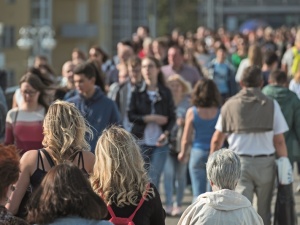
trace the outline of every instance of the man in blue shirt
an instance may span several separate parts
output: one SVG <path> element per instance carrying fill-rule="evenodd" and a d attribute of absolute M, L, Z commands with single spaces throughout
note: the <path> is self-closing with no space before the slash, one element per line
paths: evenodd
<path fill-rule="evenodd" d="M 67 100 L 75 105 L 81 112 L 90 125 L 93 132 L 93 138 L 89 137 L 89 142 L 91 146 L 91 151 L 94 152 L 96 145 L 98 139 L 104 129 L 109 126 L 113 124 L 121 124 L 121 121 L 118 109 L 114 102 L 106 97 L 99 87 L 95 86 L 96 74 L 93 68 L 87 63 L 83 63 L 76 66 L 74 70 L 74 84 L 79 94 Z"/>

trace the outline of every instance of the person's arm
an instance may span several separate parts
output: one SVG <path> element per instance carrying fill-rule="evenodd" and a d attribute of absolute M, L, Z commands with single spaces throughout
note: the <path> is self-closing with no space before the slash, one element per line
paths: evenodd
<path fill-rule="evenodd" d="M 13 97 L 12 104 L 12 108 L 17 108 L 18 107 L 16 99 L 16 94 L 14 94 Z"/>
<path fill-rule="evenodd" d="M 273 143 L 276 151 L 277 156 L 280 157 L 286 157 L 288 156 L 287 149 L 284 136 L 283 134 L 276 134 L 278 135 L 274 135 L 273 139 Z"/>
<path fill-rule="evenodd" d="M 226 137 L 226 134 L 218 130 L 216 130 L 213 135 L 211 140 L 210 149 L 210 154 L 211 154 L 216 151 L 220 149 L 222 147 Z"/>
<path fill-rule="evenodd" d="M 273 143 L 276 153 L 278 157 L 287 157 L 288 153 L 287 152 L 287 148 L 285 142 L 284 133 L 289 130 L 289 128 L 287 124 L 283 114 L 277 101 L 275 100 L 273 100 L 274 104 L 274 110 L 273 127 L 274 135 L 273 139 Z"/>
<path fill-rule="evenodd" d="M 152 206 L 151 207 L 153 210 L 153 212 L 151 216 L 150 217 L 150 225 L 165 225 L 165 220 L 166 214 L 163 208 L 160 196 L 155 186 L 154 185 L 150 185 L 152 186 L 150 187 L 154 189 L 155 197 L 150 200 L 152 202 Z"/>
<path fill-rule="evenodd" d="M 14 144 L 14 139 L 13 126 L 12 122 L 13 123 L 12 119 L 10 118 L 11 116 L 11 112 L 10 114 L 11 110 L 6 116 L 5 129 L 5 137 L 4 144 L 7 145 Z"/>
<path fill-rule="evenodd" d="M 179 154 L 178 155 L 178 160 L 182 162 L 185 162 L 188 156 L 188 147 L 192 140 L 193 129 L 193 125 L 192 123 L 194 118 L 193 113 L 193 108 L 189 108 L 186 114 L 184 130 L 182 135 L 181 144 L 181 150 Z"/>
<path fill-rule="evenodd" d="M 138 107 L 139 107 L 136 102 L 137 102 L 138 94 L 140 94 L 134 91 L 132 94 L 130 101 L 128 113 L 128 118 L 131 123 L 136 123 L 143 124 L 147 123 L 146 119 L 144 122 L 144 119 L 145 115 L 142 115 L 138 113 Z"/>
<path fill-rule="evenodd" d="M 128 113 L 128 118 L 130 122 L 134 123 L 147 124 L 147 123 L 154 122 L 161 126 L 167 124 L 168 120 L 169 119 L 165 116 L 156 114 L 142 115 L 138 113 L 138 107 L 141 107 L 136 104 L 136 102 L 138 97 L 136 96 L 140 93 L 134 92 L 132 92 L 132 95 L 130 101 Z"/>
<path fill-rule="evenodd" d="M 12 193 L 7 204 L 6 203 L 6 208 L 13 214 L 15 215 L 18 211 L 21 202 L 23 198 L 30 183 L 30 178 L 33 165 L 36 165 L 37 157 L 37 151 L 27 151 L 22 157 L 20 161 L 20 175 L 18 180 L 15 185 L 15 189 Z"/>

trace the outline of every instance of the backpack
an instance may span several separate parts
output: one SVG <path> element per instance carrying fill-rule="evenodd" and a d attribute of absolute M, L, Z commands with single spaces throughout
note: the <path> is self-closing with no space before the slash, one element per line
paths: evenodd
<path fill-rule="evenodd" d="M 149 188 L 150 186 L 150 184 L 148 184 L 146 190 L 145 194 L 144 195 L 141 199 L 137 207 L 134 212 L 129 216 L 131 217 L 125 218 L 121 217 L 117 217 L 113 211 L 110 205 L 107 205 L 107 208 L 111 216 L 111 219 L 109 221 L 113 223 L 115 225 L 135 225 L 133 221 L 132 221 L 136 213 L 143 204 Z"/>

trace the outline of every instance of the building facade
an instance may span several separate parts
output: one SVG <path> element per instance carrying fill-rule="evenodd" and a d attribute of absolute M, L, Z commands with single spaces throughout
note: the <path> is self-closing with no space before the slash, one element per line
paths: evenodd
<path fill-rule="evenodd" d="M 147 22 L 147 0 L 47 0 L 2 0 L 0 3 L 0 67 L 9 71 L 9 85 L 13 85 L 17 84 L 20 77 L 26 70 L 29 63 L 28 59 L 40 54 L 47 56 L 52 65 L 55 72 L 59 75 L 61 71 L 61 67 L 64 62 L 71 59 L 71 52 L 76 47 L 87 53 L 90 46 L 95 45 L 99 45 L 111 56 L 116 53 L 116 45 L 119 40 L 131 38 L 132 33 L 135 31 L 138 25 L 148 25 Z M 20 37 L 19 32 L 20 28 L 29 25 L 35 27 L 50 26 L 55 33 L 56 47 L 51 51 L 44 49 L 40 43 L 36 43 L 35 47 L 28 50 L 21 50 L 15 44 Z"/>
<path fill-rule="evenodd" d="M 259 19 L 268 22 L 268 24 L 274 27 L 278 27 L 283 25 L 290 26 L 294 26 L 300 23 L 300 7 L 299 0 L 200 0 L 198 8 L 198 24 L 205 25 L 213 29 L 218 27 L 223 26 L 231 30 L 236 30 L 241 24 L 247 20 L 252 19 Z"/>

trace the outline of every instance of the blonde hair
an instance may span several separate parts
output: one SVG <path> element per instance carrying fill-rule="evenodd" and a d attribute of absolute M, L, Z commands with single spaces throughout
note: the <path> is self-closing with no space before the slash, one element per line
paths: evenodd
<path fill-rule="evenodd" d="M 259 45 L 255 44 L 254 44 L 250 46 L 248 52 L 248 56 L 250 63 L 251 67 L 253 65 L 259 66 L 261 69 L 263 62 L 263 58 L 261 48 Z"/>
<path fill-rule="evenodd" d="M 91 137 L 93 136 L 92 132 L 88 124 L 84 118 L 74 104 L 63 101 L 57 100 L 49 108 L 44 120 L 43 126 L 44 130 L 44 138 L 42 143 L 44 147 L 47 147 L 51 149 L 52 156 L 56 164 L 58 164 L 66 160 L 72 160 L 72 157 L 74 157 L 78 151 L 88 150 L 91 148 L 85 138 L 86 133 Z"/>
<path fill-rule="evenodd" d="M 90 178 L 91 183 L 94 190 L 97 193 L 103 198 L 106 203 L 111 204 L 113 203 L 120 207 L 127 205 L 137 205 L 141 196 L 145 196 L 146 190 L 149 180 L 147 173 L 144 167 L 144 162 L 140 152 L 140 149 L 133 136 L 124 129 L 116 126 L 113 126 L 104 130 L 97 143 L 95 151 L 96 160 L 94 165 L 93 174 Z M 149 188 L 145 198 L 148 199 L 154 197 L 154 192 L 153 188 Z"/>
<path fill-rule="evenodd" d="M 185 80 L 182 76 L 178 74 L 173 74 L 175 75 L 171 75 L 167 80 L 167 82 L 168 86 L 171 82 L 176 81 L 180 83 L 183 89 L 183 93 L 181 94 L 185 95 L 190 94 L 192 90 L 191 85 L 190 83 Z"/>

